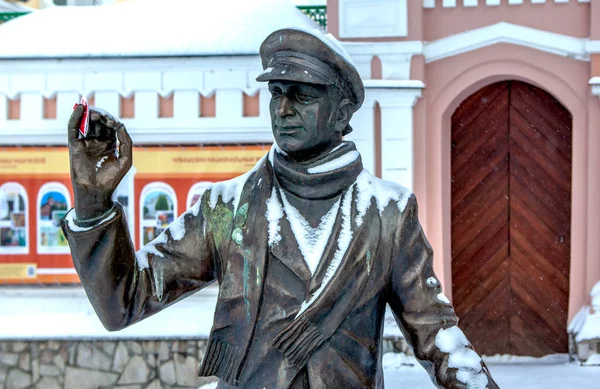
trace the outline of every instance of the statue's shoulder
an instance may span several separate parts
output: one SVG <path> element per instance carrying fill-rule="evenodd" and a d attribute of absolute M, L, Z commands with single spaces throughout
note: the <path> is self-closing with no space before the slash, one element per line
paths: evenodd
<path fill-rule="evenodd" d="M 365 169 L 361 172 L 356 181 L 357 197 L 359 208 L 370 205 L 374 202 L 379 210 L 380 214 L 383 214 L 385 209 L 390 205 L 394 205 L 400 213 L 404 212 L 410 200 L 414 195 L 412 191 L 406 187 L 400 184 L 382 179 L 374 176 Z"/>
<path fill-rule="evenodd" d="M 202 198 L 203 206 L 208 207 L 214 210 L 218 206 L 223 206 L 235 211 L 243 194 L 246 184 L 251 184 L 264 172 L 265 166 L 266 155 L 257 162 L 253 169 L 244 174 L 228 180 L 214 183 L 207 188 Z"/>

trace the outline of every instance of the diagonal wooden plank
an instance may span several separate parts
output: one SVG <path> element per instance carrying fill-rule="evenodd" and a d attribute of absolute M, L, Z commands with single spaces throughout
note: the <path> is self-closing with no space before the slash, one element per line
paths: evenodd
<path fill-rule="evenodd" d="M 527 240 L 522 236 L 517 237 L 514 233 L 511 237 L 510 245 L 511 249 L 511 258 L 515 260 L 524 263 L 528 262 L 530 266 L 534 267 L 544 274 L 547 279 L 564 293 L 568 294 L 569 288 L 569 274 L 561 271 L 550 262 L 547 258 L 536 252 L 534 248 L 528 244 Z"/>
<path fill-rule="evenodd" d="M 532 130 L 544 134 L 548 142 L 564 151 L 570 161 L 572 140 L 572 115 L 554 98 L 541 89 L 519 82 L 512 82 L 510 87 L 511 91 L 511 115 L 517 112 L 522 116 L 526 117 Z"/>
<path fill-rule="evenodd" d="M 492 311 L 496 318 L 500 319 L 508 314 L 510 298 L 510 281 L 507 270 L 510 265 L 504 265 L 502 269 L 497 269 L 503 273 L 505 277 L 497 277 L 497 284 L 489 283 L 490 288 L 485 287 L 485 293 L 478 293 L 475 298 L 479 300 L 475 307 L 467 302 L 466 303 L 464 298 L 456 299 L 455 309 L 461 318 L 461 322 L 466 327 L 474 325 L 481 320 L 483 316 L 487 314 L 488 311 Z M 477 289 L 472 292 L 478 292 Z M 475 293 L 470 294 L 475 296 Z"/>
<path fill-rule="evenodd" d="M 541 133 L 538 138 L 531 135 L 531 130 L 521 125 L 517 125 L 526 120 L 518 115 L 511 115 L 511 127 L 510 141 L 515 142 L 515 146 L 519 147 L 527 157 L 531 159 L 552 178 L 562 179 L 562 177 L 571 177 L 570 160 L 570 156 L 565 156 L 560 153 L 557 148 L 543 141 Z M 510 152 L 515 152 L 512 148 Z"/>
<path fill-rule="evenodd" d="M 530 250 L 534 250 L 564 274 L 569 274 L 569 263 L 567 251 L 562 243 L 550 240 L 550 238 L 539 232 L 531 225 L 527 219 L 517 212 L 511 212 L 511 239 L 519 239 L 523 242 L 528 241 Z"/>
<path fill-rule="evenodd" d="M 463 313 L 472 311 L 479 303 L 481 301 L 495 289 L 507 276 L 509 265 L 509 261 L 504 261 L 500 266 L 497 271 L 493 273 L 487 278 L 477 285 L 477 289 L 476 292 L 469 293 L 465 293 L 463 298 L 459 301 L 456 302 L 455 307 L 456 311 Z M 480 309 L 487 309 L 483 304 Z"/>
<path fill-rule="evenodd" d="M 568 307 L 568 295 L 561 290 L 556 286 L 550 283 L 546 282 L 544 274 L 539 272 L 535 267 L 527 266 L 525 262 L 512 261 L 511 272 L 511 279 L 516 276 L 518 280 L 527 281 L 523 283 L 523 287 L 533 298 L 542 307 L 552 314 L 566 319 Z"/>
<path fill-rule="evenodd" d="M 504 193 L 507 197 L 509 193 L 508 182 L 509 178 L 508 161 L 504 160 L 502 164 L 498 166 L 489 173 L 466 197 L 451 210 L 452 220 L 453 224 L 462 223 L 461 219 L 467 215 L 481 213 L 488 205 L 492 201 L 498 196 L 498 193 Z"/>
<path fill-rule="evenodd" d="M 510 176 L 510 180 L 511 186 L 516 181 L 534 197 L 539 201 L 546 204 L 548 208 L 552 210 L 554 214 L 563 219 L 570 220 L 570 206 L 564 206 L 570 203 L 570 193 L 564 193 L 552 192 L 540 185 L 535 179 L 535 177 L 529 177 L 525 174 L 521 174 L 518 170 L 526 168 L 521 166 L 517 160 L 511 158 L 511 173 L 516 172 Z"/>
<path fill-rule="evenodd" d="M 521 316 L 528 312 L 534 313 L 535 317 L 532 324 L 535 323 L 535 328 L 550 328 L 555 336 L 562 336 L 563 333 L 566 334 L 566 323 L 563 324 L 563 317 L 556 317 L 553 313 L 549 312 L 544 304 L 536 299 L 537 296 L 532 295 L 526 288 L 527 282 L 527 278 L 523 278 L 521 274 L 517 272 L 511 271 L 510 285 L 512 298 L 511 307 L 511 316 Z"/>
<path fill-rule="evenodd" d="M 504 107 L 508 115 L 508 104 L 509 82 L 491 84 L 482 88 L 464 100 L 452 115 L 451 121 L 453 136 L 458 138 L 462 136 L 462 132 L 467 129 L 470 134 L 472 131 L 472 125 L 474 121 L 487 113 L 491 109 L 495 107 Z"/>
<path fill-rule="evenodd" d="M 568 180 L 561 179 L 560 175 L 557 179 L 551 175 L 534 160 L 533 161 L 532 156 L 523 151 L 517 143 L 511 141 L 510 145 L 511 153 L 510 161 L 512 166 L 513 161 L 517 161 L 518 163 L 523 169 L 517 170 L 511 168 L 511 175 L 523 174 L 532 178 L 532 182 L 538 183 L 542 183 L 546 190 L 552 193 L 557 192 L 562 195 L 562 198 L 568 198 L 571 190 L 571 185 L 570 174 Z"/>
<path fill-rule="evenodd" d="M 510 193 L 511 203 L 517 199 L 517 201 L 523 202 L 523 206 L 531 210 L 531 212 L 537 215 L 550 215 L 550 217 L 544 217 L 543 221 L 556 235 L 564 234 L 570 232 L 570 213 L 566 209 L 564 213 L 556 212 L 560 209 L 552 208 L 552 204 L 542 201 L 530 192 L 520 182 L 520 181 L 512 177 L 510 181 Z M 565 207 L 561 207 L 563 210 Z"/>

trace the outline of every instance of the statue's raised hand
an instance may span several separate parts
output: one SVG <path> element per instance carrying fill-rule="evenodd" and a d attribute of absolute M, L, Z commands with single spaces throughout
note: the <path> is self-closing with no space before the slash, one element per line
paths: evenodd
<path fill-rule="evenodd" d="M 84 105 L 77 105 L 68 122 L 69 149 L 72 183 L 74 192 L 76 217 L 80 220 L 92 219 L 101 215 L 112 207 L 112 195 L 122 179 L 132 166 L 132 141 L 124 125 L 108 113 L 100 109 L 92 107 L 89 108 L 89 134 L 84 138 L 79 138 L 79 128 L 84 115 Z"/>

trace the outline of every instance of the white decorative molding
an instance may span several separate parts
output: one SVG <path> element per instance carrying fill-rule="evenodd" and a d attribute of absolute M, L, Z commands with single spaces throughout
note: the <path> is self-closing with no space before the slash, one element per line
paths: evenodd
<path fill-rule="evenodd" d="M 371 68 L 372 59 L 376 56 L 380 59 L 382 66 L 382 77 L 385 79 L 393 79 L 408 80 L 410 77 L 410 68 L 411 60 L 414 55 L 422 54 L 423 50 L 423 43 L 420 41 L 405 41 L 401 42 L 343 42 L 344 47 L 348 52 L 353 60 L 356 67 L 363 79 L 372 79 Z"/>
<path fill-rule="evenodd" d="M 420 89 L 424 89 L 425 85 L 421 80 L 387 80 L 383 79 L 381 80 L 363 80 L 363 83 L 368 93 L 376 93 L 385 91 L 391 89 L 400 89 L 413 90 L 418 89 L 417 94 L 420 93 Z"/>
<path fill-rule="evenodd" d="M 426 44 L 424 50 L 425 59 L 427 63 L 475 50 L 500 43 L 506 43 L 529 47 L 538 50 L 566 57 L 570 57 L 579 60 L 588 61 L 589 57 L 586 47 L 588 39 L 573 37 L 504 22 L 500 22 L 493 25 L 471 30 L 466 32 L 446 37 Z"/>
<path fill-rule="evenodd" d="M 590 40 L 586 42 L 585 47 L 586 50 L 588 54 L 600 54 L 600 40 Z"/>
<path fill-rule="evenodd" d="M 339 0 L 339 34 L 341 38 L 367 38 L 390 37 L 403 37 L 407 35 L 408 31 L 408 21 L 407 0 Z"/>
<path fill-rule="evenodd" d="M 150 58 L 143 61 L 135 59 L 43 60 L 10 60 L 0 59 L 0 94 L 5 94 L 9 98 L 13 98 L 24 92 L 36 92 L 45 97 L 52 97 L 58 92 L 75 92 L 86 96 L 98 91 L 115 91 L 122 96 L 129 96 L 138 91 L 154 91 L 165 97 L 177 90 L 194 90 L 206 96 L 211 95 L 217 87 L 221 89 L 242 89 L 248 94 L 254 94 L 258 88 L 265 88 L 264 83 L 255 82 L 255 78 L 262 70 L 259 56 L 243 56 L 177 58 Z"/>
<path fill-rule="evenodd" d="M 594 77 L 590 79 L 589 83 L 591 86 L 591 91 L 594 96 L 599 96 L 600 98 L 600 77 Z"/>
<path fill-rule="evenodd" d="M 463 7 L 477 7 L 480 3 L 485 6 L 500 6 L 501 2 L 500 0 L 442 0 L 442 8 L 453 8 L 457 7 L 457 4 L 462 2 Z M 564 3 L 574 2 L 583 3 L 590 3 L 591 0 L 531 0 L 531 4 L 540 4 L 551 3 L 553 2 L 557 4 Z M 423 0 L 423 8 L 428 9 L 436 8 L 435 0 Z M 508 0 L 508 5 L 522 5 L 524 2 L 524 0 Z"/>

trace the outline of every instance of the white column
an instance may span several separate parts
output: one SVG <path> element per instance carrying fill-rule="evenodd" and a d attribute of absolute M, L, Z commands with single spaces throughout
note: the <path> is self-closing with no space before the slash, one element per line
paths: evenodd
<path fill-rule="evenodd" d="M 196 90 L 175 90 L 173 95 L 174 115 L 173 115 L 175 119 L 198 119 L 200 115 L 199 106 L 200 108 L 200 93 Z"/>
<path fill-rule="evenodd" d="M 267 88 L 260 88 L 259 91 L 259 117 L 264 120 L 265 123 L 268 123 L 270 128 L 271 119 L 270 112 L 270 106 L 271 94 Z"/>
<path fill-rule="evenodd" d="M 368 170 L 371 174 L 375 175 L 375 163 L 376 159 L 375 150 L 374 115 L 374 107 L 375 101 L 370 90 L 366 90 L 365 99 L 361 108 L 354 114 L 350 123 L 354 131 L 346 137 L 347 139 L 355 143 L 358 150 L 360 152 L 364 168 Z"/>
<path fill-rule="evenodd" d="M 242 118 L 243 112 L 243 98 L 241 89 L 217 89 L 216 94 L 216 117 L 225 120 Z"/>
<path fill-rule="evenodd" d="M 376 97 L 381 109 L 381 151 L 382 179 L 398 183 L 412 190 L 413 184 L 413 111 L 414 104 L 421 95 L 421 89 L 387 89 L 378 91 Z"/>
<path fill-rule="evenodd" d="M 156 121 L 158 117 L 158 93 L 155 91 L 136 91 L 134 101 L 134 118 L 136 123 L 144 127 L 151 126 L 149 127 L 156 126 Z"/>
<path fill-rule="evenodd" d="M 40 124 L 43 119 L 43 97 L 41 93 L 37 92 L 22 92 L 21 95 L 21 113 L 20 122 L 29 126 L 36 124 Z"/>
<path fill-rule="evenodd" d="M 112 115 L 117 118 L 119 117 L 120 113 L 120 94 L 116 91 L 96 91 L 94 94 L 94 102 L 95 106 L 104 110 Z"/>
<path fill-rule="evenodd" d="M 3 127 L 4 127 L 3 124 L 6 123 L 8 115 L 8 109 L 7 111 L 8 105 L 8 101 L 7 96 L 3 93 L 0 92 L 0 132 Z"/>
<path fill-rule="evenodd" d="M 370 53 L 364 54 L 357 54 L 351 53 L 354 64 L 360 75 L 362 79 L 372 79 L 371 67 L 374 54 Z"/>
<path fill-rule="evenodd" d="M 61 125 L 66 125 L 72 113 L 74 104 L 79 103 L 80 101 L 80 96 L 78 92 L 58 92 L 56 97 L 57 101 L 56 112 L 56 117 L 58 121 Z"/>
<path fill-rule="evenodd" d="M 379 54 L 378 56 L 382 65 L 382 78 L 385 79 L 406 80 L 410 80 L 410 73 L 411 61 L 413 54 L 411 53 L 404 53 L 400 54 Z"/>

